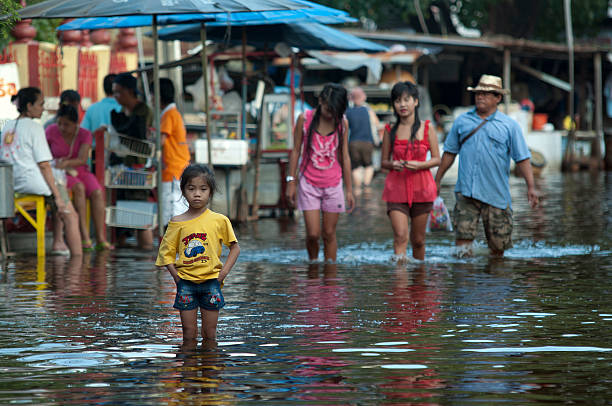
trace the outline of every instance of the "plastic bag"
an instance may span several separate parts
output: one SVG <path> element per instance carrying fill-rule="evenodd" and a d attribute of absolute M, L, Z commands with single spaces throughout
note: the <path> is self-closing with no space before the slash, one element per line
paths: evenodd
<path fill-rule="evenodd" d="M 59 169 L 55 167 L 57 162 L 57 160 L 53 160 L 51 165 L 53 176 L 57 185 L 65 186 L 67 185 L 66 172 L 64 169 Z"/>
<path fill-rule="evenodd" d="M 452 222 L 448 210 L 442 198 L 438 196 L 433 203 L 433 207 L 428 217 L 426 231 L 453 231 Z"/>

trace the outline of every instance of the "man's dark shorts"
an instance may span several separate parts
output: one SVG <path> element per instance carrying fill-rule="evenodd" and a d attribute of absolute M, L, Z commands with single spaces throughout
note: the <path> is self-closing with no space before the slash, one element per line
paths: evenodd
<path fill-rule="evenodd" d="M 478 200 L 466 197 L 459 193 L 456 193 L 456 203 L 453 214 L 453 225 L 456 231 L 456 239 L 461 240 L 475 240 L 477 233 L 477 225 L 481 216 L 489 248 L 499 251 L 504 251 L 512 247 L 512 242 L 511 237 L 513 225 L 512 212 L 510 208 L 502 209 L 491 206 Z"/>
<path fill-rule="evenodd" d="M 205 310 L 220 310 L 224 305 L 224 298 L 221 291 L 220 282 L 216 279 L 210 279 L 200 283 L 195 283 L 191 281 L 180 279 L 177 285 L 177 292 L 173 308 L 180 310 L 193 310 L 199 307 Z"/>
<path fill-rule="evenodd" d="M 349 143 L 349 152 L 351 163 L 351 168 L 355 169 L 362 166 L 365 167 L 372 166 L 372 155 L 374 147 L 372 143 L 365 141 L 354 141 Z"/>

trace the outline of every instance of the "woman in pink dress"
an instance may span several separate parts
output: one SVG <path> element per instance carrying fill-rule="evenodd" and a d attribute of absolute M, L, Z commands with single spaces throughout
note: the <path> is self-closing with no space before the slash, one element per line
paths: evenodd
<path fill-rule="evenodd" d="M 79 221 L 84 250 L 90 250 L 94 247 L 87 231 L 86 206 L 86 199 L 90 198 L 92 217 L 96 234 L 96 249 L 101 250 L 114 248 L 106 241 L 104 224 L 105 218 L 105 201 L 101 186 L 94 175 L 90 171 L 87 164 L 92 144 L 92 134 L 87 130 L 78 126 L 78 111 L 71 105 L 62 105 L 57 113 L 57 121 L 46 129 L 46 137 L 53 156 L 56 162 L 54 168 L 66 170 L 67 187 L 72 193 L 75 207 L 79 215 Z"/>

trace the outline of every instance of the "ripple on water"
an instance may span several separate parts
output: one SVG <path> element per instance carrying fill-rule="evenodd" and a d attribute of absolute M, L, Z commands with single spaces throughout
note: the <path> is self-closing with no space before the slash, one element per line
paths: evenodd
<path fill-rule="evenodd" d="M 535 242 L 527 239 L 515 242 L 514 247 L 506 251 L 504 255 L 509 259 L 560 258 L 575 256 L 592 255 L 612 255 L 612 251 L 604 250 L 598 245 L 582 245 L 578 244 L 556 245 L 541 241 Z M 368 264 L 393 265 L 393 261 L 392 239 L 386 241 L 348 244 L 339 247 L 337 264 L 356 265 Z M 292 250 L 275 247 L 269 247 L 241 253 L 240 261 L 251 262 L 263 262 L 281 264 L 303 265 L 309 263 L 305 249 Z M 460 263 L 472 262 L 476 259 L 489 256 L 489 251 L 485 243 L 480 241 L 474 241 L 472 251 L 474 258 L 457 258 L 455 247 L 451 244 L 442 245 L 428 242 L 427 249 L 427 257 L 424 263 Z M 408 257 L 409 263 L 423 263 Z M 515 299 L 515 301 L 525 301 L 522 299 Z"/>
<path fill-rule="evenodd" d="M 79 367 L 82 368 L 102 366 L 122 365 L 121 361 L 107 354 L 98 352 L 66 353 L 48 352 L 50 353 L 38 354 L 18 358 L 18 361 L 26 363 L 31 367 L 40 368 L 62 368 L 66 367 L 75 368 Z"/>
<path fill-rule="evenodd" d="M 471 349 L 462 349 L 462 351 L 489 353 L 522 353 L 545 352 L 607 352 L 612 351 L 612 348 L 608 348 L 584 346 L 542 346 L 538 347 L 503 347 L 493 348 Z"/>

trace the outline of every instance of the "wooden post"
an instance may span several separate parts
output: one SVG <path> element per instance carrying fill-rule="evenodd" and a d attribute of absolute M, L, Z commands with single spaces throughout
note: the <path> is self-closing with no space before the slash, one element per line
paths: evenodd
<path fill-rule="evenodd" d="M 592 157 L 596 160 L 598 169 L 600 169 L 602 164 L 602 160 L 601 141 L 604 137 L 603 132 L 603 113 L 602 90 L 603 86 L 602 73 L 602 60 L 601 53 L 597 52 L 594 56 L 594 71 L 595 115 L 595 131 L 596 135 L 592 149 Z"/>
<path fill-rule="evenodd" d="M 575 168 L 574 161 L 575 130 L 574 94 L 575 90 L 574 75 L 574 48 L 571 9 L 571 0 L 564 0 L 565 23 L 568 51 L 568 70 L 570 87 L 568 104 L 569 108 L 570 126 L 567 144 L 562 163 L 562 169 L 566 170 Z"/>

